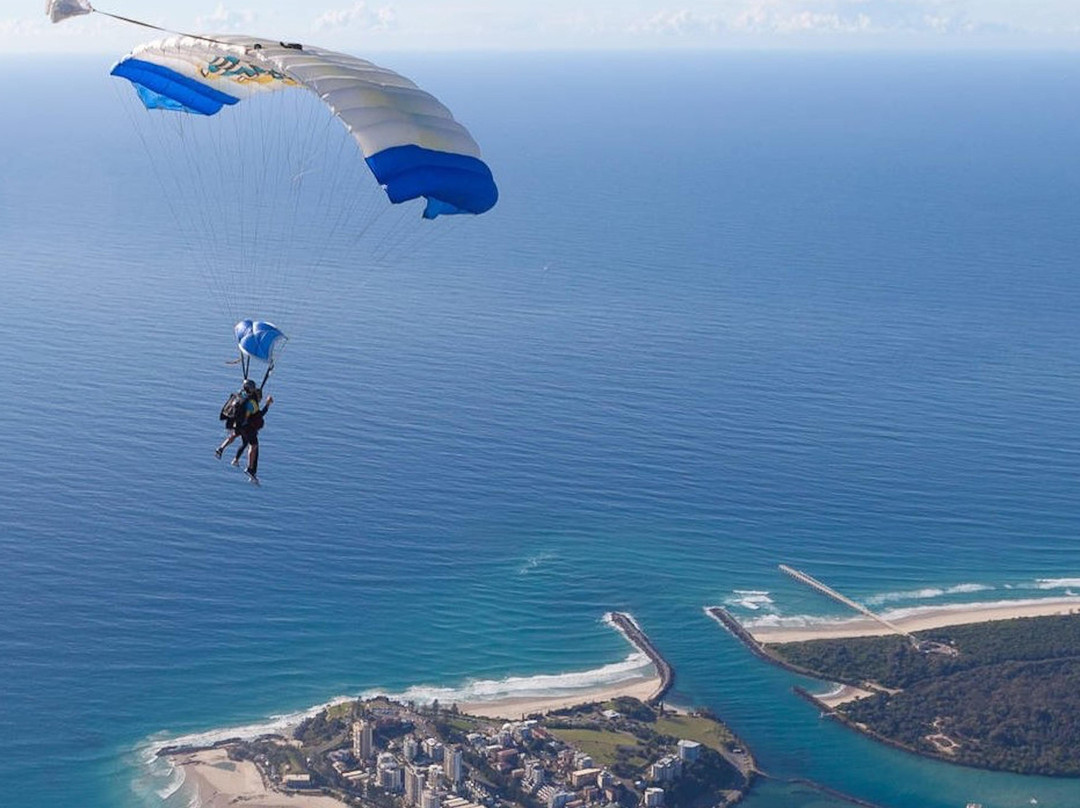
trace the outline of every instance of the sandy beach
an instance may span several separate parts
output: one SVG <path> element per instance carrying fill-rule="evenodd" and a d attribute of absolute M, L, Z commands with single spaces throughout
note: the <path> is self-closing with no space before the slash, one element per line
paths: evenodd
<path fill-rule="evenodd" d="M 659 675 L 647 678 L 635 679 L 606 688 L 583 690 L 559 696 L 543 697 L 525 697 L 459 704 L 461 712 L 478 716 L 493 718 L 520 719 L 524 716 L 538 713 L 545 714 L 551 711 L 585 703 L 604 701 L 620 696 L 629 696 L 645 701 L 652 698 L 661 686 L 661 680 Z"/>
<path fill-rule="evenodd" d="M 319 794 L 304 795 L 279 793 L 266 788 L 255 764 L 249 761 L 230 761 L 226 751 L 218 748 L 178 755 L 173 758 L 174 764 L 183 768 L 185 779 L 183 788 L 196 795 L 195 804 L 205 808 L 223 808 L 241 803 L 247 808 L 342 808 L 345 804 L 339 800 Z"/>
<path fill-rule="evenodd" d="M 873 691 L 863 689 L 848 685 L 839 685 L 836 689 L 824 694 L 813 694 L 817 701 L 823 705 L 830 708 L 835 708 L 843 704 L 873 695 Z"/>
<path fill-rule="evenodd" d="M 884 613 L 885 617 L 894 625 L 906 632 L 915 632 L 947 626 L 1029 617 L 1070 614 L 1080 612 L 1080 597 L 1061 597 L 1005 603 L 1001 602 L 962 604 L 934 607 L 921 607 L 909 610 L 907 614 Z M 745 625 L 746 630 L 760 643 L 769 644 L 824 639 L 835 639 L 866 636 L 883 636 L 891 633 L 888 628 L 865 616 L 807 626 L 782 627 Z"/>

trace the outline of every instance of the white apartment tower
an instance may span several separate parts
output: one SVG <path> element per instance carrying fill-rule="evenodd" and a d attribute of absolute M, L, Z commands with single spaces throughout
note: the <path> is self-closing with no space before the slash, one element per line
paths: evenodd
<path fill-rule="evenodd" d="M 373 723 L 367 720 L 359 720 L 353 722 L 352 733 L 352 748 L 353 756 L 358 760 L 362 761 L 371 758 L 374 752 L 373 741 L 374 728 Z"/>
<path fill-rule="evenodd" d="M 425 787 L 426 779 L 423 772 L 409 767 L 405 773 L 405 798 L 407 804 L 419 806 L 421 803 L 421 797 Z"/>
<path fill-rule="evenodd" d="M 445 750 L 443 763 L 445 776 L 451 783 L 456 784 L 461 781 L 463 774 L 463 754 L 460 748 L 455 747 Z"/>

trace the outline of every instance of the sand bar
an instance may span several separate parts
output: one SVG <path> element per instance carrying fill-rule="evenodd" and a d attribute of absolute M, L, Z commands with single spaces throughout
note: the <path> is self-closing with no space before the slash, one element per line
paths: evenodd
<path fill-rule="evenodd" d="M 629 696 L 645 701 L 652 697 L 661 685 L 661 678 L 657 675 L 649 677 L 635 678 L 603 688 L 585 689 L 562 695 L 544 696 L 529 696 L 459 704 L 460 711 L 468 714 L 493 718 L 519 719 L 526 715 L 543 714 L 556 710 L 587 703 L 606 701 L 619 696 Z"/>
<path fill-rule="evenodd" d="M 231 761 L 224 749 L 216 748 L 173 756 L 173 763 L 182 768 L 185 778 L 183 788 L 195 797 L 194 804 L 206 808 L 224 808 L 241 804 L 247 808 L 342 808 L 346 803 L 321 794 L 289 794 L 268 789 L 254 763 L 247 761 Z"/>
<path fill-rule="evenodd" d="M 884 616 L 903 631 L 914 632 L 950 626 L 1018 618 L 1080 613 L 1080 596 L 1018 601 L 1014 603 L 1000 602 L 918 607 L 900 614 L 887 612 Z M 759 626 L 751 624 L 744 626 L 754 639 L 763 644 L 805 641 L 819 639 L 837 639 L 866 636 L 882 636 L 891 633 L 886 627 L 868 618 L 859 617 L 851 619 L 831 621 L 808 626 Z"/>
<path fill-rule="evenodd" d="M 824 694 L 810 694 L 819 702 L 823 705 L 830 708 L 835 708 L 840 705 L 863 698 L 874 695 L 874 691 L 872 691 L 848 685 L 841 685 L 834 690 Z"/>

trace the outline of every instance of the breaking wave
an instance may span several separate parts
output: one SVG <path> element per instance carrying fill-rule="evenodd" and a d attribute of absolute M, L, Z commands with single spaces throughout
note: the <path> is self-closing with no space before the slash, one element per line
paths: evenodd
<path fill-rule="evenodd" d="M 733 590 L 732 595 L 725 599 L 724 603 L 728 606 L 739 607 L 753 611 L 765 610 L 769 611 L 773 610 L 774 602 L 768 591 L 756 590 Z"/>
<path fill-rule="evenodd" d="M 914 590 L 883 593 L 869 597 L 863 600 L 864 605 L 872 606 L 901 601 L 931 599 L 960 594 L 965 594 L 993 590 L 993 586 L 984 584 L 972 583 L 965 583 L 943 588 L 930 587 Z"/>
<path fill-rule="evenodd" d="M 1020 599 L 1007 599 L 995 601 L 924 605 L 892 608 L 877 613 L 880 617 L 893 622 L 906 618 L 925 614 L 947 612 L 975 612 L 1014 607 L 1062 605 L 1067 606 L 1080 606 L 1080 596 L 1067 595 L 1051 597 Z M 783 628 L 804 628 L 825 626 L 842 627 L 850 624 L 863 623 L 870 619 L 860 615 L 828 616 L 803 614 L 799 615 L 787 615 L 773 614 L 742 621 L 748 629 Z"/>
<path fill-rule="evenodd" d="M 402 701 L 413 701 L 426 704 L 437 700 L 442 704 L 487 702 L 515 698 L 537 698 L 573 695 L 654 676 L 655 668 L 645 654 L 634 651 L 621 662 L 586 671 L 528 676 L 510 676 L 502 679 L 469 681 L 458 687 L 415 686 L 397 694 L 374 690 L 363 693 L 362 698 L 368 698 L 383 695 Z"/>
<path fill-rule="evenodd" d="M 1035 583 L 1035 587 L 1043 590 L 1080 588 L 1080 578 L 1052 578 L 1050 579 L 1037 579 Z"/>

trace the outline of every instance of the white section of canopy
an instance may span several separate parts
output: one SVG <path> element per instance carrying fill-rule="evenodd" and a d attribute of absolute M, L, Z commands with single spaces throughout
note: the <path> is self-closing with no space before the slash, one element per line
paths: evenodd
<path fill-rule="evenodd" d="M 162 65 L 241 99 L 263 92 L 283 89 L 291 85 L 279 79 L 254 80 L 249 77 L 221 75 L 212 78 L 206 74 L 207 66 L 222 56 L 235 57 L 250 65 L 284 75 L 317 95 L 340 119 L 367 157 L 395 146 L 415 145 L 437 151 L 480 157 L 479 146 L 442 103 L 400 74 L 359 58 L 306 45 L 301 49 L 275 42 L 236 35 L 208 35 L 205 39 L 187 36 L 173 36 L 137 47 L 129 56 Z"/>

